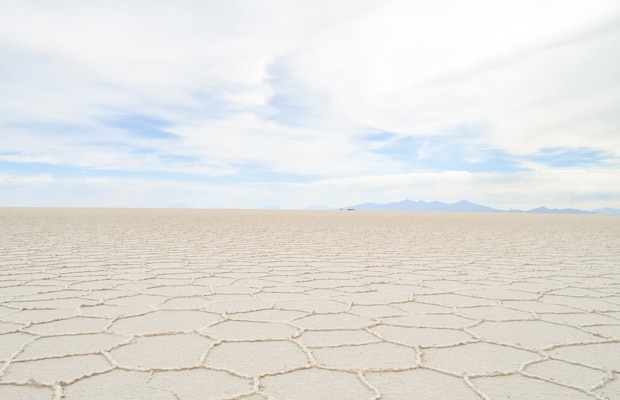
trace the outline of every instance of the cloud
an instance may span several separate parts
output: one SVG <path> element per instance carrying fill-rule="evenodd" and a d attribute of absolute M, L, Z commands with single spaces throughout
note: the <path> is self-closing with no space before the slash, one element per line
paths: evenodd
<path fill-rule="evenodd" d="M 64 180 L 50 185 L 59 189 L 71 175 L 78 182 L 88 175 L 113 181 L 96 183 L 103 190 L 113 190 L 113 182 L 135 179 L 146 193 L 178 181 L 188 196 L 202 196 L 203 190 L 182 185 L 213 185 L 230 204 L 252 203 L 294 205 L 390 200 L 417 196 L 422 199 L 475 198 L 483 176 L 506 179 L 483 199 L 491 204 L 507 196 L 529 202 L 533 193 L 560 203 L 573 196 L 564 186 L 548 185 L 558 193 L 555 198 L 526 184 L 533 175 L 552 176 L 560 183 L 587 172 L 601 179 L 601 188 L 618 183 L 612 172 L 620 167 L 620 116 L 615 109 L 620 102 L 620 55 L 620 8 L 615 1 L 523 1 L 514 3 L 480 0 L 471 2 L 373 1 L 306 2 L 298 1 L 164 1 L 48 2 L 32 0 L 6 4 L 0 17 L 0 158 L 16 177 L 26 178 L 34 166 Z M 360 186 L 341 191 L 338 182 L 361 182 Z M 394 182 L 381 190 L 368 182 Z M 249 188 L 260 191 L 263 195 L 247 195 Z M 409 195 L 412 184 L 424 188 Z M 171 203 L 191 203 L 182 199 L 171 199 Z"/>
<path fill-rule="evenodd" d="M 392 175 L 362 176 L 295 182 L 233 183 L 226 181 L 213 182 L 206 180 L 199 183 L 177 179 L 153 179 L 118 177 L 72 177 L 58 178 L 42 175 L 30 177 L 0 175 L 0 191 L 4 192 L 3 206 L 78 206 L 101 207 L 167 207 L 173 204 L 185 204 L 197 208 L 247 208 L 249 197 L 253 208 L 301 208 L 320 203 L 336 208 L 357 204 L 363 201 L 390 202 L 396 199 L 421 199 L 454 202 L 465 199 L 478 203 L 504 209 L 517 208 L 528 209 L 551 204 L 555 207 L 577 207 L 585 209 L 595 209 L 620 202 L 620 185 L 609 187 L 609 182 L 617 182 L 617 171 L 597 168 L 596 169 L 548 170 L 532 173 L 499 173 L 454 171 L 438 172 L 419 172 Z"/>

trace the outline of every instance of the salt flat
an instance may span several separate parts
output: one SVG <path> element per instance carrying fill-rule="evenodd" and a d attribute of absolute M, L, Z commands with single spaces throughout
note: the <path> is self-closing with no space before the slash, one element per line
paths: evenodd
<path fill-rule="evenodd" d="M 480 214 L 319 211 L 117 210 L 89 209 L 0 209 L 0 399 L 183 399 L 539 399 L 620 399 L 620 217 L 597 215 Z"/>

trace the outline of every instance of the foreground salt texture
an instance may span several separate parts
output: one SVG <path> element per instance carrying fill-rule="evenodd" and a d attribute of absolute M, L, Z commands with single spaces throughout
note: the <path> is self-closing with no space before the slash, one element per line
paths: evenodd
<path fill-rule="evenodd" d="M 0 399 L 23 399 L 248 399 L 620 399 L 620 219 L 612 216 L 572 215 L 459 214 L 343 212 L 148 210 L 1 209 L 0 222 Z"/>

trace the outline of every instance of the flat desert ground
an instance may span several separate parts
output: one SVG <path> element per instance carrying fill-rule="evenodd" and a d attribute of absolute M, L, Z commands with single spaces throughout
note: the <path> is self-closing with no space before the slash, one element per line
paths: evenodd
<path fill-rule="evenodd" d="M 0 399 L 92 400 L 321 399 L 620 399 L 620 216 L 571 215 L 322 211 L 264 211 L 117 209 L 32 209 L 0 208 Z"/>

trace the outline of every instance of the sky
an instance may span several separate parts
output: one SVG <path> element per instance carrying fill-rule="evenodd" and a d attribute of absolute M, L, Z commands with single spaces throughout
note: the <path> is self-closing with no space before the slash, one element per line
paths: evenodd
<path fill-rule="evenodd" d="M 0 0 L 0 206 L 260 208 L 344 207 L 364 202 L 390 202 L 404 199 L 453 202 L 463 200 L 503 209 L 546 207 L 594 209 L 605 207 L 620 208 L 620 3 L 616 0 L 456 0 L 354 1 L 120 0 Z"/>

